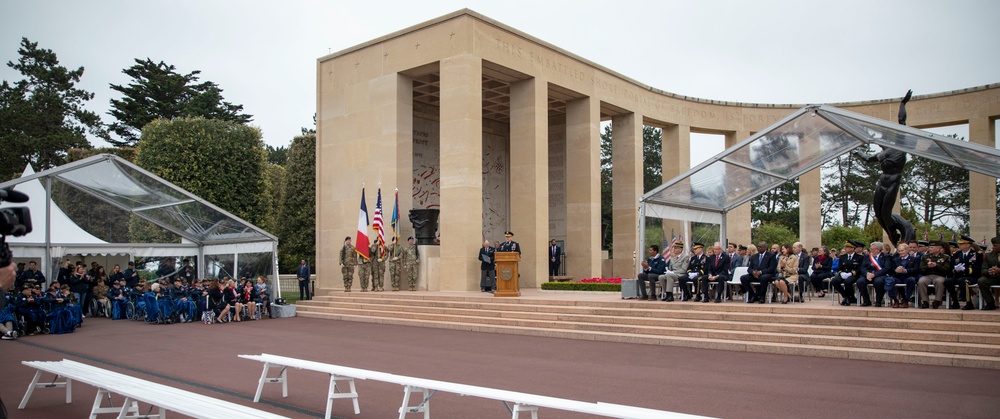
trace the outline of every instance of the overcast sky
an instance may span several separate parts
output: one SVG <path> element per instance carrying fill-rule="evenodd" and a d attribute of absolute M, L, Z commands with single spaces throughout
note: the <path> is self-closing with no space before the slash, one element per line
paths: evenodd
<path fill-rule="evenodd" d="M 1000 24 L 1000 2 L 995 0 L 907 1 L 588 1 L 456 1 L 446 0 L 424 1 L 92 1 L 0 0 L 0 61 L 14 61 L 22 35 L 57 53 L 63 66 L 87 68 L 80 86 L 97 95 L 87 106 L 108 121 L 109 100 L 115 97 L 107 85 L 129 82 L 121 70 L 132 65 L 135 57 L 174 64 L 180 73 L 202 70 L 201 78 L 219 84 L 226 100 L 244 106 L 270 145 L 287 145 L 302 127 L 311 127 L 315 106 L 315 59 L 466 7 L 644 83 L 674 93 L 709 99 L 764 103 L 824 103 L 901 97 L 911 87 L 916 94 L 927 94 L 1000 82 Z M 720 141 L 704 156 L 693 156 L 692 165 L 722 150 Z M 14 81 L 20 76 L 3 65 L 0 79 Z"/>

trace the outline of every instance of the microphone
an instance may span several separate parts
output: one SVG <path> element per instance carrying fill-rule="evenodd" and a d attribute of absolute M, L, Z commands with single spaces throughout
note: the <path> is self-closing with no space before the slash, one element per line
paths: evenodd
<path fill-rule="evenodd" d="M 19 203 L 28 202 L 29 198 L 27 194 L 9 188 L 7 189 L 0 189 L 0 201 L 5 201 L 15 203 Z"/>

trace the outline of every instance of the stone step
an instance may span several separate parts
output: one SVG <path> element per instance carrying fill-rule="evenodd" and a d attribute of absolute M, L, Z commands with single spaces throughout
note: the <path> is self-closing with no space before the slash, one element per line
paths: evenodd
<path fill-rule="evenodd" d="M 614 332 L 641 335 L 698 338 L 709 338 L 747 342 L 766 342 L 786 344 L 796 344 L 883 349 L 897 351 L 915 351 L 996 357 L 1000 358 L 1000 345 L 954 342 L 939 342 L 920 340 L 889 339 L 881 337 L 836 336 L 821 328 L 814 330 L 820 334 L 787 333 L 767 331 L 746 331 L 737 326 L 727 329 L 713 329 L 632 324 L 625 318 L 618 322 L 598 323 L 568 320 L 546 319 L 537 320 L 514 316 L 510 317 L 459 315 L 444 313 L 418 313 L 411 311 L 385 310 L 383 306 L 370 309 L 360 309 L 341 307 L 311 307 L 297 310 L 299 315 L 309 317 L 319 314 L 339 314 L 373 318 L 389 318 L 444 322 L 498 325 L 506 326 L 588 332 Z"/>
<path fill-rule="evenodd" d="M 346 308 L 377 311 L 388 309 L 399 312 L 492 318 L 515 318 L 539 321 L 558 321 L 595 324 L 628 324 L 640 326 L 722 330 L 738 330 L 746 332 L 765 332 L 789 334 L 800 334 L 924 341 L 1000 345 L 1000 333 L 981 333 L 953 330 L 945 325 L 939 330 L 875 327 L 863 327 L 849 321 L 834 325 L 810 324 L 787 322 L 780 318 L 769 318 L 764 321 L 744 321 L 736 322 L 730 319 L 720 318 L 639 317 L 624 313 L 607 313 L 585 314 L 525 311 L 521 312 L 492 310 L 480 308 L 457 308 L 416 306 L 396 304 L 390 306 L 384 302 L 356 300 L 347 302 L 314 302 L 309 308 Z"/>
<path fill-rule="evenodd" d="M 738 310 L 743 307 L 738 304 L 711 304 L 691 303 L 666 306 L 653 310 L 640 307 L 620 307 L 610 308 L 537 304 L 499 302 L 495 300 L 465 301 L 363 297 L 326 297 L 299 304 L 330 304 L 363 303 L 399 306 L 426 307 L 437 309 L 468 309 L 523 313 L 527 312 L 646 318 L 660 318 L 702 320 L 714 320 L 747 323 L 781 323 L 857 327 L 875 327 L 887 329 L 928 330 L 959 332 L 1000 334 L 1000 322 L 961 320 L 954 316 L 945 316 L 940 319 L 915 319 L 871 317 L 863 310 L 816 311 L 804 307 L 797 311 L 778 313 L 760 310 Z"/>
<path fill-rule="evenodd" d="M 825 346 L 821 345 L 754 341 L 742 341 L 712 338 L 637 334 L 617 331 L 594 331 L 564 330 L 541 327 L 522 327 L 454 321 L 431 321 L 349 314 L 316 312 L 308 308 L 298 313 L 303 316 L 347 321 L 389 324 L 419 327 L 429 327 L 492 333 L 501 333 L 521 335 L 631 343 L 764 353 L 866 360 L 931 365 L 954 366 L 974 368 L 1000 369 L 1000 357 L 900 350 Z"/>
<path fill-rule="evenodd" d="M 726 312 L 786 314 L 837 316 L 865 317 L 910 320 L 914 319 L 988 322 L 1000 325 L 1000 311 L 994 311 L 933 309 L 893 309 L 884 307 L 868 308 L 827 305 L 821 301 L 787 304 L 748 304 L 728 302 L 721 304 L 709 304 L 677 301 L 669 303 L 654 301 L 618 300 L 599 301 L 557 300 L 483 297 L 462 295 L 445 297 L 438 294 L 399 292 L 381 292 L 377 293 L 336 293 L 318 296 L 312 301 L 341 301 L 345 299 L 372 299 L 414 302 L 421 301 L 433 303 L 473 303 L 511 305 L 527 305 L 535 307 L 580 307 L 588 309 L 601 308 L 626 308 L 639 309 L 655 312 L 665 310 L 680 310 L 702 312 L 718 312 L 720 307 L 725 307 Z"/>

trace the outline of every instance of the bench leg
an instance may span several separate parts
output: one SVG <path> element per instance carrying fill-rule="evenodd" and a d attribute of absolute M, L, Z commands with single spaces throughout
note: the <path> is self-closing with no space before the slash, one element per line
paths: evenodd
<path fill-rule="evenodd" d="M 131 404 L 125 403 L 120 407 L 115 407 L 111 399 L 110 392 L 103 388 L 99 388 L 91 412 L 90 419 L 96 419 L 101 414 L 106 414 L 113 413 L 121 415 L 123 410 L 125 411 L 126 417 L 137 417 L 139 416 L 137 403 L 133 401 Z M 109 401 L 109 407 L 100 407 L 105 397 L 107 397 Z"/>
<path fill-rule="evenodd" d="M 61 377 L 60 376 L 56 376 L 52 383 L 45 383 L 39 384 L 39 381 L 42 374 L 42 370 L 38 370 L 32 380 L 21 402 L 18 407 L 18 409 L 24 409 L 35 388 L 40 387 L 48 388 L 57 387 L 65 387 L 66 391 L 66 403 L 69 404 L 72 402 L 72 380 L 66 377 L 64 382 L 60 382 L 54 381 Z"/>
<path fill-rule="evenodd" d="M 404 419 L 407 413 L 416 413 L 423 412 L 425 419 L 430 419 L 429 404 L 429 400 L 438 391 L 429 392 L 429 390 L 424 388 L 409 386 L 404 386 L 404 397 L 402 405 L 399 411 L 400 412 L 399 419 Z M 409 406 L 410 395 L 416 390 L 422 391 L 423 397 L 421 403 L 415 406 Z"/>
<path fill-rule="evenodd" d="M 524 405 L 516 402 L 512 411 L 512 419 L 519 419 L 519 412 L 530 412 L 532 419 L 538 419 L 537 406 Z"/>
<path fill-rule="evenodd" d="M 287 367 L 283 366 L 280 373 L 277 377 L 268 377 L 270 368 L 275 366 L 265 362 L 255 395 L 254 400 L 255 403 L 259 402 L 264 384 L 269 383 L 282 383 L 282 396 L 287 398 L 288 394 L 287 381 Z"/>
<path fill-rule="evenodd" d="M 327 401 L 326 412 L 325 418 L 328 419 L 331 417 L 332 404 L 334 399 L 343 398 L 352 398 L 355 415 L 356 414 L 360 414 L 360 407 L 354 379 L 353 377 L 348 377 L 338 376 L 331 374 L 330 376 Z M 348 381 L 350 392 L 348 393 L 338 393 L 337 388 L 336 381 Z"/>

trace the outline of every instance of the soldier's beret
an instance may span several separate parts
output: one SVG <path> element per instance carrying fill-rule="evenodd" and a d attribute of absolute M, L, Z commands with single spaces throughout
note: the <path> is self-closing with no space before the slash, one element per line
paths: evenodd
<path fill-rule="evenodd" d="M 866 243 L 859 241 L 852 241 L 853 244 L 858 247 L 866 247 Z"/>
<path fill-rule="evenodd" d="M 928 244 L 931 246 L 935 246 L 942 247 L 944 246 L 944 242 L 939 240 L 935 241 L 932 241 Z"/>

